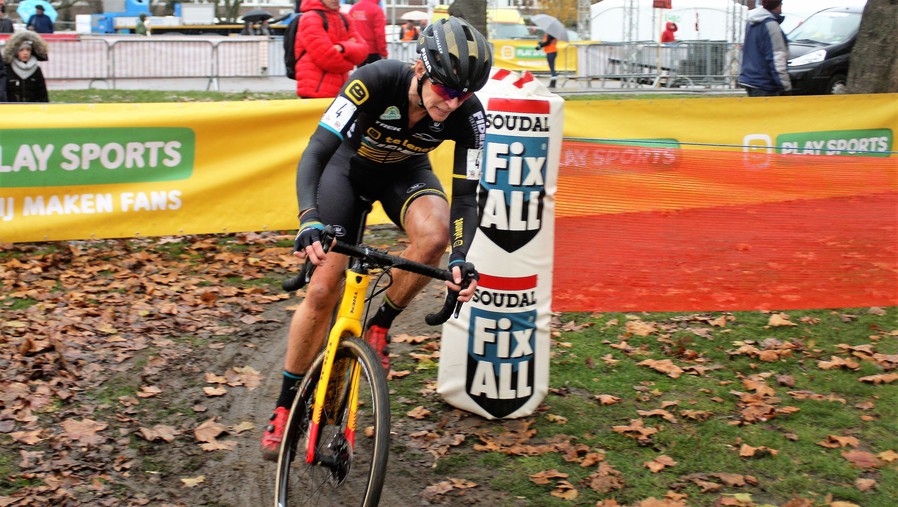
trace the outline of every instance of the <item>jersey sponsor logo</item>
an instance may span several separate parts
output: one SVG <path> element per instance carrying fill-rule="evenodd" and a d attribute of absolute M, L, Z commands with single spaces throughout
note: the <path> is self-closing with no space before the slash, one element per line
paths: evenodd
<path fill-rule="evenodd" d="M 424 141 L 438 144 L 442 141 L 426 133 L 417 133 L 412 136 L 417 139 Z"/>
<path fill-rule="evenodd" d="M 369 93 L 364 83 L 357 79 L 349 83 L 344 90 L 344 94 L 357 105 L 360 105 L 369 98 Z"/>
<path fill-rule="evenodd" d="M 430 124 L 429 129 L 435 132 L 440 132 L 444 130 L 444 123 L 435 121 Z"/>
<path fill-rule="evenodd" d="M 371 127 L 367 129 L 366 134 L 369 138 L 373 140 L 377 140 L 381 138 L 382 134 L 381 132 L 376 129 L 372 127 Z"/>
<path fill-rule="evenodd" d="M 400 119 L 401 115 L 398 107 L 390 105 L 380 116 L 379 119 L 384 120 L 393 120 Z"/>
<path fill-rule="evenodd" d="M 410 194 L 415 192 L 426 186 L 426 184 L 422 182 L 420 182 L 412 185 L 406 190 L 406 194 Z"/>
<path fill-rule="evenodd" d="M 469 121 L 473 130 L 478 133 L 477 140 L 477 147 L 482 147 L 484 135 L 486 131 L 486 120 L 483 111 L 479 111 L 469 117 Z"/>
<path fill-rule="evenodd" d="M 396 132 L 401 131 L 401 127 L 387 124 L 380 121 L 374 121 L 377 126 L 387 130 L 396 131 Z"/>
<path fill-rule="evenodd" d="M 358 107 L 344 97 L 338 96 L 332 103 L 323 116 L 321 120 L 321 124 L 337 132 L 342 132 L 346 126 L 353 117 Z"/>
<path fill-rule="evenodd" d="M 499 277 L 481 273 L 481 280 L 471 304 L 471 315 L 469 323 L 466 380 L 466 390 L 469 396 L 488 413 L 498 418 L 506 417 L 525 404 L 533 395 L 535 363 L 536 331 L 536 293 L 537 275 L 518 277 Z"/>

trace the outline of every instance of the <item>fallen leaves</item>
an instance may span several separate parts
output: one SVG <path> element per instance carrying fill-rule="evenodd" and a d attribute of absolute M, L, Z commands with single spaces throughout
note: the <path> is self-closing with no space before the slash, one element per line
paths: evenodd
<path fill-rule="evenodd" d="M 842 451 L 841 456 L 850 462 L 856 467 L 864 469 L 877 468 L 883 465 L 882 463 L 876 455 L 872 453 L 855 449 L 855 450 Z"/>
<path fill-rule="evenodd" d="M 167 425 L 156 425 L 152 428 L 141 427 L 139 430 L 144 439 L 151 442 L 157 440 L 162 440 L 166 442 L 173 442 L 180 433 L 177 429 Z"/>
<path fill-rule="evenodd" d="M 658 433 L 658 428 L 645 426 L 643 419 L 639 418 L 640 419 L 631 420 L 629 425 L 620 425 L 612 426 L 612 430 L 615 432 L 634 439 L 641 445 L 649 445 L 652 441 L 654 435 Z"/>
<path fill-rule="evenodd" d="M 865 382 L 875 384 L 873 385 L 887 384 L 898 381 L 898 373 L 891 373 L 887 374 L 882 374 L 866 376 L 857 379 L 861 382 Z"/>
<path fill-rule="evenodd" d="M 228 428 L 223 424 L 217 422 L 218 417 L 213 417 L 205 421 L 193 431 L 197 441 L 202 442 L 200 446 L 204 451 L 233 450 L 236 446 L 236 441 L 220 441 L 217 437 L 228 433 Z"/>
<path fill-rule="evenodd" d="M 769 448 L 770 447 L 764 446 L 754 447 L 747 444 L 742 444 L 739 450 L 739 456 L 744 458 L 749 457 L 756 458 L 768 456 L 776 456 L 779 452 L 778 450 Z"/>
<path fill-rule="evenodd" d="M 661 373 L 663 373 L 672 378 L 678 378 L 683 374 L 684 370 L 675 364 L 669 359 L 658 360 L 648 359 L 637 363 L 638 366 L 645 366 L 655 370 Z"/>
<path fill-rule="evenodd" d="M 662 455 L 652 460 L 644 462 L 643 465 L 647 468 L 653 473 L 657 473 L 665 468 L 674 466 L 678 463 L 667 455 Z"/>
<path fill-rule="evenodd" d="M 67 438 L 81 443 L 88 446 L 102 444 L 107 438 L 98 434 L 107 428 L 108 424 L 104 422 L 100 422 L 85 418 L 79 421 L 72 419 L 65 420 L 61 424 Z"/>

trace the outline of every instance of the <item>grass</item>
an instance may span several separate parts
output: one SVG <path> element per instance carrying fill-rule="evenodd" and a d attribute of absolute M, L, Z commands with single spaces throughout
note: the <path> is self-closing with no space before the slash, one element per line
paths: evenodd
<path fill-rule="evenodd" d="M 898 463 L 887 454 L 898 452 L 898 383 L 875 385 L 858 379 L 894 370 L 894 364 L 855 357 L 845 346 L 868 345 L 885 357 L 898 355 L 898 308 L 878 312 L 867 309 L 787 311 L 794 326 L 770 327 L 767 312 L 710 313 L 564 314 L 561 319 L 574 325 L 554 338 L 550 392 L 541 411 L 528 418 L 536 430 L 533 445 L 561 435 L 604 456 L 603 463 L 619 475 L 620 486 L 598 494 L 584 482 L 596 467 L 583 467 L 552 451 L 526 457 L 474 450 L 475 436 L 434 463 L 435 474 L 465 478 L 508 493 L 508 505 L 547 506 L 593 505 L 602 500 L 633 506 L 651 497 L 686 495 L 685 505 L 701 507 L 783 505 L 798 497 L 826 507 L 840 501 L 864 507 L 894 507 L 898 495 Z M 292 93 L 247 93 L 90 90 L 51 90 L 53 102 L 143 102 L 293 99 Z M 435 363 L 412 364 L 407 357 L 396 362 L 411 375 L 391 382 L 394 421 L 407 417 L 405 413 L 422 402 L 436 412 L 446 408 L 437 401 L 422 401 L 418 390 L 435 377 Z M 773 411 L 771 416 L 749 419 L 740 393 L 752 393 L 751 382 L 762 383 L 773 392 L 763 400 Z M 529 476 L 551 469 L 562 471 L 579 494 L 574 501 L 551 496 L 560 483 L 535 484 Z M 706 367 L 700 374 L 681 374 L 676 378 L 639 363 L 668 359 L 681 367 Z M 659 431 L 642 443 L 614 429 L 639 420 Z M 664 94 L 652 95 L 603 94 L 569 97 L 573 100 L 664 98 L 691 98 L 697 95 Z M 873 466 L 860 467 L 842 455 L 853 450 L 883 457 Z M 743 351 L 743 345 L 784 352 L 774 360 L 764 360 Z M 820 367 L 834 356 L 858 361 L 858 369 Z M 668 455 L 675 464 L 653 473 L 644 463 Z M 165 244 L 166 256 L 189 254 L 187 241 Z M 0 453 L 0 477 L 10 477 L 16 468 L 14 461 Z M 775 454 L 739 455 L 743 444 L 775 450 Z M 654 331 L 641 336 L 626 325 L 635 321 L 653 324 Z M 738 487 L 721 479 L 721 474 L 734 474 L 748 481 Z M 856 444 L 823 446 L 832 437 L 857 439 Z M 597 395 L 612 395 L 617 402 L 602 405 Z M 0 481 L 0 495 L 19 486 Z M 225 241 L 217 243 L 222 249 L 245 247 Z M 664 409 L 673 420 L 646 413 Z M 14 300 L 6 305 L 32 305 L 28 299 Z M 721 316 L 727 320 L 723 327 L 708 324 Z M 118 387 L 105 393 L 111 402 L 117 395 Z M 874 481 L 871 489 L 862 490 L 863 479 Z M 381 241 L 396 239 L 386 232 Z M 563 422 L 547 416 L 564 416 Z M 248 282 L 233 278 L 234 285 Z M 20 255 L 7 250 L 3 255 Z"/>
<path fill-rule="evenodd" d="M 469 435 L 465 443 L 437 460 L 433 470 L 440 475 L 467 479 L 508 493 L 510 505 L 543 506 L 595 505 L 604 498 L 632 507 L 647 499 L 686 494 L 685 505 L 697 507 L 783 505 L 798 497 L 812 503 L 802 505 L 827 506 L 838 501 L 865 507 L 894 507 L 898 492 L 898 465 L 891 453 L 898 453 L 898 385 L 863 382 L 861 378 L 894 370 L 898 342 L 895 338 L 898 308 L 791 311 L 786 313 L 795 326 L 769 327 L 769 312 L 712 313 L 570 314 L 560 316 L 573 330 L 561 332 L 552 347 L 550 393 L 537 413 L 527 418 L 537 432 L 526 444 L 541 445 L 560 437 L 604 456 L 603 462 L 619 476 L 620 486 L 602 494 L 590 489 L 588 477 L 597 469 L 566 459 L 564 452 L 540 452 L 533 455 L 509 455 L 474 450 L 477 438 Z M 391 382 L 395 420 L 401 420 L 416 401 L 414 391 L 433 378 L 434 372 L 416 370 L 408 357 L 398 358 L 397 369 L 413 371 L 409 376 Z M 530 476 L 549 470 L 559 470 L 579 493 L 574 501 L 554 497 L 559 479 L 543 485 L 532 482 Z M 671 376 L 640 362 L 668 359 L 680 367 L 705 366 L 704 373 Z M 659 431 L 642 443 L 615 429 L 638 421 Z M 775 360 L 762 360 L 740 348 L 748 343 L 759 349 L 792 351 Z M 853 451 L 882 457 L 873 466 L 860 466 L 843 455 Z M 883 361 L 852 354 L 845 346 L 866 346 L 890 359 Z M 826 367 L 833 356 L 859 361 L 856 369 Z M 654 473 L 645 464 L 664 455 L 676 463 Z M 743 394 L 756 392 L 758 381 L 771 391 L 754 402 L 745 402 Z M 655 330 L 641 337 L 628 323 L 650 323 Z M 748 457 L 740 454 L 743 445 L 774 450 Z M 751 418 L 751 407 L 769 406 L 773 411 L 765 417 Z M 435 414 L 446 408 L 435 396 L 425 407 Z M 728 484 L 722 477 L 742 477 L 746 485 Z M 833 445 L 833 438 L 854 438 L 853 444 Z M 614 404 L 602 404 L 598 395 L 616 396 Z M 727 319 L 723 328 L 708 323 L 719 317 Z M 740 498 L 743 503 L 719 503 L 728 498 Z M 411 404 L 397 404 L 396 399 L 412 400 Z M 865 479 L 874 481 L 869 491 Z"/>

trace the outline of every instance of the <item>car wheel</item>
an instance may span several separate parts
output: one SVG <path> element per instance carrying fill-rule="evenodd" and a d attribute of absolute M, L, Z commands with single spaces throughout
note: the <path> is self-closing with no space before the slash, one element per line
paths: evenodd
<path fill-rule="evenodd" d="M 830 79 L 829 84 L 827 89 L 829 94 L 847 94 L 847 80 L 846 76 L 841 74 L 837 74 Z"/>

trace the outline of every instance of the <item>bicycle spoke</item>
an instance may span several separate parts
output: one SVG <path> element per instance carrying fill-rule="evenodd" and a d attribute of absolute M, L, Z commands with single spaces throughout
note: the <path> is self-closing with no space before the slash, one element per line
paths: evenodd
<path fill-rule="evenodd" d="M 310 410 L 321 367 L 321 361 L 317 359 L 302 385 L 285 434 L 285 448 L 278 466 L 277 506 L 377 505 L 386 468 L 389 439 L 389 405 L 386 382 L 377 359 L 368 346 L 356 338 L 342 340 L 337 355 L 328 394 L 333 398 L 326 400 L 316 447 L 317 463 L 310 464 L 305 461 Z M 347 434 L 349 405 L 349 364 L 360 365 L 357 420 L 355 435 L 355 445 L 351 447 Z"/>

